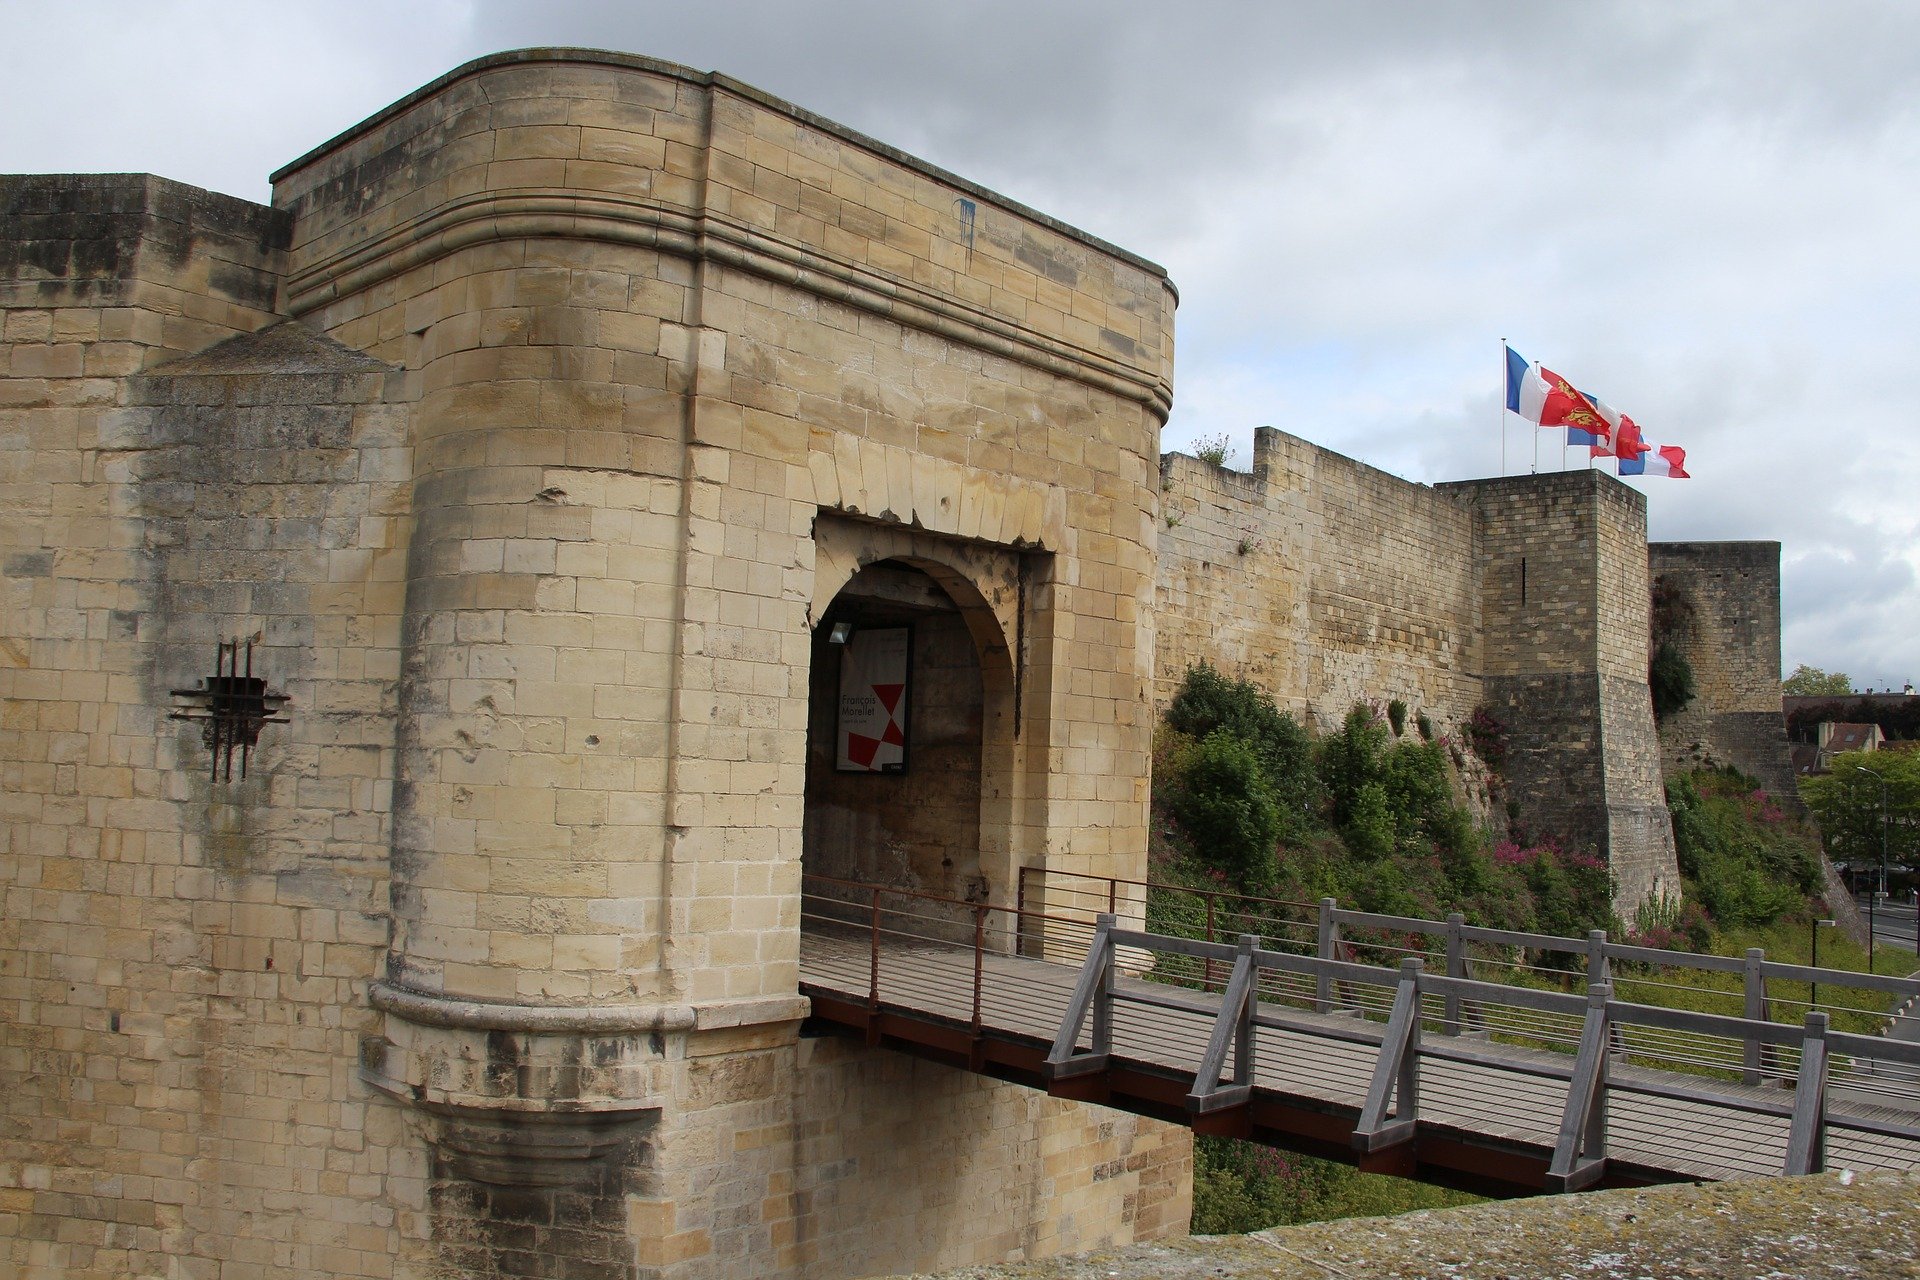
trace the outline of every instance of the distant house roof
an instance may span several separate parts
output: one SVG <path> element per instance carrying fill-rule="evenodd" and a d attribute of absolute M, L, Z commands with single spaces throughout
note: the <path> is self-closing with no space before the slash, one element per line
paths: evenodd
<path fill-rule="evenodd" d="M 1795 743 L 1790 748 L 1791 764 L 1795 775 L 1806 775 L 1816 772 L 1819 762 L 1819 749 L 1811 744 Z"/>
<path fill-rule="evenodd" d="M 1865 723 L 1830 722 L 1822 725 L 1821 748 L 1831 754 L 1852 751 L 1875 750 L 1884 738 L 1877 724 Z"/>

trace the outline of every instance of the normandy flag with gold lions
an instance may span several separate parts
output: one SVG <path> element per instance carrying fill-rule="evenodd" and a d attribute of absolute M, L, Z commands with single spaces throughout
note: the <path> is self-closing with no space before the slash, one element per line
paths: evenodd
<path fill-rule="evenodd" d="M 1565 428 L 1569 446 L 1586 445 L 1591 457 L 1617 457 L 1619 475 L 1660 475 L 1687 479 L 1684 448 L 1646 442 L 1637 424 L 1628 416 L 1574 387 L 1568 380 L 1542 366 L 1531 364 L 1510 348 L 1506 349 L 1506 409 L 1543 428 Z"/>

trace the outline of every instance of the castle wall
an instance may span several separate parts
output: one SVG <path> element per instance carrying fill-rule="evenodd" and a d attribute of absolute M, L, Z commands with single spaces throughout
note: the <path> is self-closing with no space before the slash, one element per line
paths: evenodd
<path fill-rule="evenodd" d="M 1686 708 L 1665 718 L 1660 727 L 1662 750 L 1669 769 L 1729 765 L 1759 779 L 1768 792 L 1798 801 L 1778 690 L 1781 669 L 1779 543 L 1772 542 L 1651 543 L 1649 552 L 1652 580 L 1678 593 L 1685 622 L 1673 639 L 1693 671 L 1697 696 Z"/>
<path fill-rule="evenodd" d="M 1203 660 L 1267 689 L 1281 706 L 1325 732 L 1356 702 L 1404 701 L 1443 732 L 1455 731 L 1483 704 L 1507 727 L 1510 745 L 1503 771 L 1528 833 L 1607 859 L 1618 881 L 1617 905 L 1626 919 L 1646 896 L 1679 886 L 1647 683 L 1648 590 L 1644 502 L 1634 491 L 1597 472 L 1574 472 L 1426 486 L 1414 485 L 1266 427 L 1256 433 L 1253 471 L 1243 474 L 1174 453 L 1163 458 L 1156 696 L 1164 708 L 1189 667 Z"/>
<path fill-rule="evenodd" d="M 1463 723 L 1480 699 L 1476 533 L 1471 513 L 1451 496 L 1394 477 L 1270 427 L 1257 430 L 1252 472 L 1244 474 L 1175 453 L 1162 458 L 1162 529 L 1157 616 L 1157 700 L 1164 708 L 1189 667 L 1203 661 L 1271 691 L 1283 709 L 1322 729 L 1337 727 L 1354 703 L 1405 700 L 1411 712 L 1426 711 L 1439 732 Z"/>
<path fill-rule="evenodd" d="M 150 180 L 9 179 L 1 444 L 8 630 L 0 647 L 7 908 L 0 979 L 17 1015 L 6 1024 L 5 1258 L 25 1275 L 127 1275 L 179 1264 L 222 1275 L 846 1276 L 1101 1244 L 1182 1228 L 1185 1131 L 1046 1100 L 990 1080 L 912 1079 L 972 1119 L 930 1124 L 896 1076 L 799 1040 L 799 901 L 812 627 L 860 564 L 900 556 L 959 600 L 982 670 L 979 848 L 989 895 L 1010 902 L 1019 864 L 1139 876 L 1145 850 L 1156 434 L 1170 398 L 1172 289 L 1154 266 L 738 84 L 640 59 L 544 52 L 482 60 L 439 81 L 278 175 L 274 211 Z M 210 780 L 199 724 L 166 718 L 225 639 L 258 634 L 254 669 L 289 701 L 234 782 Z M 1030 1216 L 961 1216 L 962 1233 L 905 1238 L 891 1214 L 998 1206 L 1014 1196 Z"/>

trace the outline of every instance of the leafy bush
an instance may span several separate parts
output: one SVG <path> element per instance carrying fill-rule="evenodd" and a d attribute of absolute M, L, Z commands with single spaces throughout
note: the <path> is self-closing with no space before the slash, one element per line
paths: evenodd
<path fill-rule="evenodd" d="M 1805 907 L 1808 897 L 1818 892 L 1822 881 L 1817 848 L 1805 832 L 1787 821 L 1752 779 L 1731 769 L 1698 771 L 1669 781 L 1666 791 L 1680 870 L 1687 883 L 1687 896 L 1700 903 L 1719 927 L 1734 928 L 1764 925 Z"/>
<path fill-rule="evenodd" d="M 1440 847 L 1442 841 L 1470 838 L 1471 824 L 1462 829 L 1454 819 L 1460 812 L 1454 804 L 1443 749 L 1434 744 L 1398 743 L 1388 751 L 1382 762 L 1382 775 L 1395 835 L 1395 848 L 1403 852 L 1421 852 L 1428 846 Z"/>
<path fill-rule="evenodd" d="M 1479 1199 L 1468 1194 L 1381 1175 L 1365 1174 L 1344 1165 L 1231 1139 L 1199 1135 L 1195 1140 L 1194 1206 L 1191 1229 L 1195 1234 L 1242 1234 L 1279 1225 L 1360 1216 L 1380 1216 L 1473 1203 Z"/>
<path fill-rule="evenodd" d="M 1526 930 L 1554 927 L 1573 936 L 1609 923 L 1612 887 L 1604 865 L 1545 847 L 1490 856 L 1485 835 L 1455 798 L 1447 741 L 1393 740 L 1386 720 L 1365 704 L 1354 706 L 1338 731 L 1315 742 L 1255 687 L 1202 665 L 1190 669 L 1167 714 L 1167 730 L 1156 740 L 1153 855 L 1156 878 L 1213 891 L 1259 892 L 1301 903 L 1329 895 L 1358 910 L 1436 917 L 1456 909 L 1492 927 Z M 1505 731 L 1484 709 L 1477 718 L 1485 741 L 1503 744 Z M 1264 801 L 1272 801 L 1277 824 L 1269 840 Z"/>
<path fill-rule="evenodd" d="M 1350 803 L 1347 823 L 1343 834 L 1352 853 L 1359 858 L 1375 861 L 1391 857 L 1396 847 L 1395 826 L 1385 787 L 1379 781 L 1370 781 L 1360 787 Z"/>
<path fill-rule="evenodd" d="M 1294 838 L 1305 834 L 1312 824 L 1319 801 L 1319 789 L 1313 766 L 1313 745 L 1309 734 L 1293 717 L 1278 710 L 1268 696 L 1249 681 L 1228 678 L 1204 662 L 1189 669 L 1164 718 L 1168 727 L 1197 741 L 1222 730 L 1247 743 L 1258 757 L 1271 795 L 1280 811 L 1283 831 Z"/>
<path fill-rule="evenodd" d="M 1393 699 L 1388 706 L 1387 713 L 1389 722 L 1394 736 L 1398 738 L 1404 735 L 1408 706 L 1403 700 Z"/>
<path fill-rule="evenodd" d="M 1691 665 L 1675 644 L 1662 642 L 1656 649 L 1650 664 L 1648 678 L 1655 719 L 1661 720 L 1681 711 L 1694 699 L 1696 691 L 1695 680 Z"/>
<path fill-rule="evenodd" d="M 1498 770 L 1505 761 L 1509 747 L 1509 736 L 1507 726 L 1487 708 L 1483 706 L 1474 710 L 1465 729 L 1465 735 L 1474 752 L 1491 769 Z"/>
<path fill-rule="evenodd" d="M 1589 930 L 1611 926 L 1614 884 L 1607 863 L 1589 854 L 1564 851 L 1550 840 L 1527 848 L 1507 841 L 1493 849 L 1494 863 L 1517 869 L 1527 888 L 1534 906 L 1534 931 L 1570 938 L 1582 938 Z"/>
<path fill-rule="evenodd" d="M 1317 757 L 1318 773 L 1330 805 L 1330 816 L 1335 826 L 1350 825 L 1363 788 L 1383 780 L 1385 751 L 1388 743 L 1388 729 L 1363 703 L 1350 710 L 1340 730 L 1320 741 Z"/>
<path fill-rule="evenodd" d="M 1249 891 L 1269 887 L 1274 881 L 1276 844 L 1280 829 L 1280 815 L 1260 759 L 1251 744 L 1227 730 L 1219 728 L 1188 748 L 1175 759 L 1178 781 L 1172 804 L 1174 815 L 1192 837 L 1201 856 L 1223 871 L 1238 888 Z"/>

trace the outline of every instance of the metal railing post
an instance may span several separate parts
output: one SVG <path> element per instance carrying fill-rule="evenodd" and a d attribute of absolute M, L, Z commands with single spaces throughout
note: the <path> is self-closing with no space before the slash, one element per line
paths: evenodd
<path fill-rule="evenodd" d="M 1338 942 L 1338 928 L 1335 918 L 1337 903 L 1335 898 L 1328 897 L 1320 899 L 1317 936 L 1316 955 L 1322 961 L 1332 961 Z M 1328 973 L 1321 971 L 1316 974 L 1315 1012 L 1326 1013 L 1331 1009 L 1332 980 Z"/>
<path fill-rule="evenodd" d="M 1092 1052 L 1103 1056 L 1111 1053 L 1113 1012 L 1113 996 L 1115 987 L 1116 949 L 1111 934 L 1117 922 L 1117 916 L 1111 912 L 1098 915 L 1096 921 L 1102 947 L 1101 973 L 1092 1009 Z"/>
<path fill-rule="evenodd" d="M 976 905 L 974 909 L 974 963 L 971 1026 L 973 1036 L 977 1038 L 982 1031 L 982 999 L 985 945 L 985 920 L 986 906 Z"/>
<path fill-rule="evenodd" d="M 1454 912 L 1446 917 L 1445 958 L 1445 972 L 1449 979 L 1464 979 L 1468 977 L 1466 957 L 1463 913 Z M 1445 996 L 1444 1034 L 1457 1037 L 1463 1030 L 1462 997 L 1457 989 L 1450 987 Z"/>
<path fill-rule="evenodd" d="M 870 905 L 870 977 L 868 999 L 869 1014 L 877 1014 L 879 1001 L 880 949 L 880 888 L 875 887 L 871 890 Z"/>

